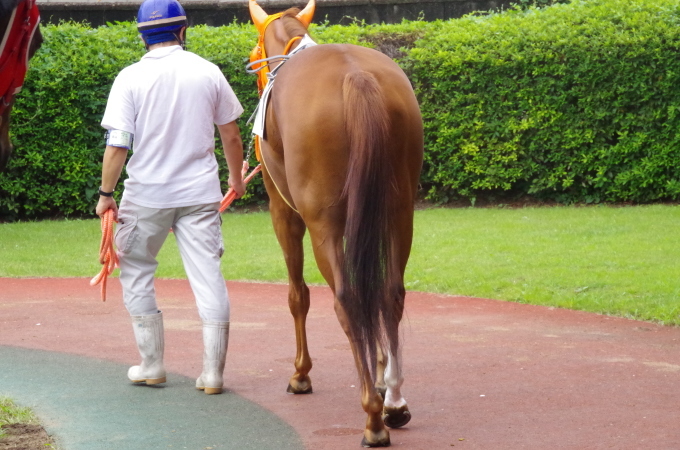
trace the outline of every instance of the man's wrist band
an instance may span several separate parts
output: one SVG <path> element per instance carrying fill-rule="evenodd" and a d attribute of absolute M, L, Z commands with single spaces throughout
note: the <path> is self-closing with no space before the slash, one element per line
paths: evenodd
<path fill-rule="evenodd" d="M 98 192 L 100 196 L 108 197 L 112 197 L 114 192 L 115 191 L 107 192 L 103 191 L 101 187 L 100 187 Z"/>

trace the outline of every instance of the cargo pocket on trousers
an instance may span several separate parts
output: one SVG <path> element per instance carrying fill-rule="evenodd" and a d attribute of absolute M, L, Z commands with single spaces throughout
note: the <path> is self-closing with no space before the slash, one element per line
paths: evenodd
<path fill-rule="evenodd" d="M 125 213 L 121 214 L 119 210 L 118 219 L 118 225 L 114 237 L 116 247 L 120 253 L 126 254 L 130 252 L 134 244 L 138 234 L 137 229 L 137 219 L 136 215 L 129 213 Z"/>

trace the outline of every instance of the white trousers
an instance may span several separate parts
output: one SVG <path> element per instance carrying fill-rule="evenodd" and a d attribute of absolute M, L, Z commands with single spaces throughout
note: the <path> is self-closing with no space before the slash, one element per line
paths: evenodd
<path fill-rule="evenodd" d="M 176 208 L 156 209 L 139 206 L 123 199 L 119 208 L 115 242 L 118 252 L 120 268 L 120 281 L 122 285 L 125 305 L 132 317 L 158 313 L 154 284 L 154 277 L 158 263 L 156 258 L 172 227 L 187 275 L 194 294 L 200 317 L 203 321 L 228 322 L 230 317 L 230 306 L 228 292 L 220 267 L 220 259 L 224 251 L 221 229 L 221 217 L 219 211 L 219 203 Z"/>

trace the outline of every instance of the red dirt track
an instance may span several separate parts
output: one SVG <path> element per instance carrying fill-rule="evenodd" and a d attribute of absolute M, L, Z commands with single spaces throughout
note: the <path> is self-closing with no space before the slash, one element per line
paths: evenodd
<path fill-rule="evenodd" d="M 403 328 L 405 384 L 403 390 L 414 419 L 403 429 L 390 431 L 393 447 L 408 449 L 680 449 L 680 329 L 578 312 L 480 299 L 409 292 Z M 227 388 L 277 414 L 298 431 L 308 449 L 358 449 L 365 417 L 360 405 L 358 382 L 347 340 L 335 319 L 329 288 L 311 287 L 312 303 L 308 323 L 314 394 L 296 396 L 285 393 L 295 354 L 293 322 L 287 308 L 287 285 L 228 282 L 232 305 L 232 324 L 225 378 Z M 99 301 L 99 289 L 90 287 L 87 279 L 0 279 L 0 344 L 69 353 L 129 364 L 138 362 L 129 318 L 122 304 L 119 281 L 110 280 L 108 302 Z M 181 280 L 157 280 L 156 288 L 166 327 L 166 369 L 192 378 L 200 374 L 202 351 L 200 324 L 188 282 Z M 120 383 L 128 383 L 123 371 Z"/>

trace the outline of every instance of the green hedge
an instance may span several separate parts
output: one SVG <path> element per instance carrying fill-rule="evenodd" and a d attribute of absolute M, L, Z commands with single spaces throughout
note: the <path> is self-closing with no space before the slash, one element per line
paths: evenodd
<path fill-rule="evenodd" d="M 516 9 L 488 15 L 472 15 L 458 20 L 367 26 L 359 23 L 348 26 L 313 25 L 311 32 L 319 43 L 344 42 L 376 47 L 398 60 L 411 79 L 421 104 L 426 132 L 426 156 L 422 179 L 423 193 L 435 202 L 462 197 L 473 199 L 490 192 L 525 194 L 566 202 L 643 202 L 680 198 L 680 178 L 677 163 L 680 159 L 680 79 L 680 62 L 676 57 L 680 43 L 680 11 L 677 0 L 589 0 L 540 8 Z M 93 214 L 104 146 L 100 121 L 112 81 L 121 68 L 139 59 L 144 51 L 131 22 L 92 29 L 83 25 L 69 23 L 43 27 L 45 44 L 31 62 L 29 74 L 14 110 L 12 132 L 17 149 L 6 173 L 0 175 L 0 220 Z M 220 65 L 247 111 L 239 122 L 246 143 L 251 140 L 245 122 L 256 104 L 255 79 L 242 70 L 257 37 L 253 26 L 235 24 L 224 27 L 190 27 L 189 49 Z M 256 178 L 242 204 L 266 201 L 261 180 Z"/>
<path fill-rule="evenodd" d="M 680 13 L 678 0 L 592 0 L 525 11 L 515 10 L 486 17 L 469 17 L 439 24 L 435 31 L 422 36 L 404 63 L 417 90 L 425 121 L 427 149 L 423 180 L 431 197 L 443 201 L 458 196 L 476 198 L 480 193 L 498 191 L 524 193 L 565 202 L 642 202 L 680 198 L 680 60 L 677 56 L 680 45 Z"/>
<path fill-rule="evenodd" d="M 133 23 L 116 23 L 94 29 L 82 24 L 64 23 L 42 27 L 44 45 L 32 60 L 22 93 L 18 96 L 13 113 L 11 132 L 16 149 L 6 172 L 0 175 L 0 221 L 7 220 L 86 215 L 93 214 L 101 177 L 101 161 L 104 149 L 103 130 L 99 124 L 104 111 L 109 90 L 117 73 L 124 67 L 139 60 L 144 50 Z M 215 63 L 222 69 L 246 111 L 239 122 L 245 147 L 251 142 L 250 127 L 245 125 L 257 102 L 255 78 L 244 71 L 250 51 L 258 40 L 254 26 L 234 24 L 226 27 L 199 26 L 188 28 L 188 49 Z M 314 25 L 312 32 L 320 43 L 347 42 L 365 45 L 374 45 L 364 39 L 367 33 L 381 34 L 384 27 L 367 28 L 356 24 L 349 26 Z M 234 204 L 265 203 L 266 195 L 261 178 L 257 176 L 249 185 L 247 195 Z M 227 189 L 227 170 L 218 139 L 216 153 L 220 167 L 223 191 Z M 398 32 L 413 29 L 414 24 L 386 28 Z M 122 191 L 123 174 L 116 195 Z M 253 155 L 251 165 L 257 164 Z"/>
<path fill-rule="evenodd" d="M 98 197 L 97 192 L 101 179 L 101 163 L 104 147 L 103 130 L 99 124 L 104 111 L 109 90 L 116 75 L 124 67 L 138 60 L 145 53 L 133 23 L 120 23 L 94 29 L 81 24 L 65 23 L 60 25 L 43 27 L 44 45 L 31 61 L 30 70 L 13 112 L 11 129 L 16 150 L 6 173 L 0 175 L 0 218 L 6 219 L 92 214 Z M 242 70 L 250 47 L 257 37 L 252 27 L 231 26 L 228 30 L 205 27 L 191 28 L 188 35 L 191 49 L 218 64 L 229 78 L 246 110 L 252 110 L 256 102 L 254 79 Z M 261 182 L 255 182 L 250 191 L 250 199 L 264 196 Z M 217 153 L 222 168 L 226 166 L 220 149 Z M 225 192 L 227 171 L 221 170 Z M 249 142 L 248 132 L 244 130 L 244 142 Z M 117 190 L 120 194 L 125 173 Z"/>

